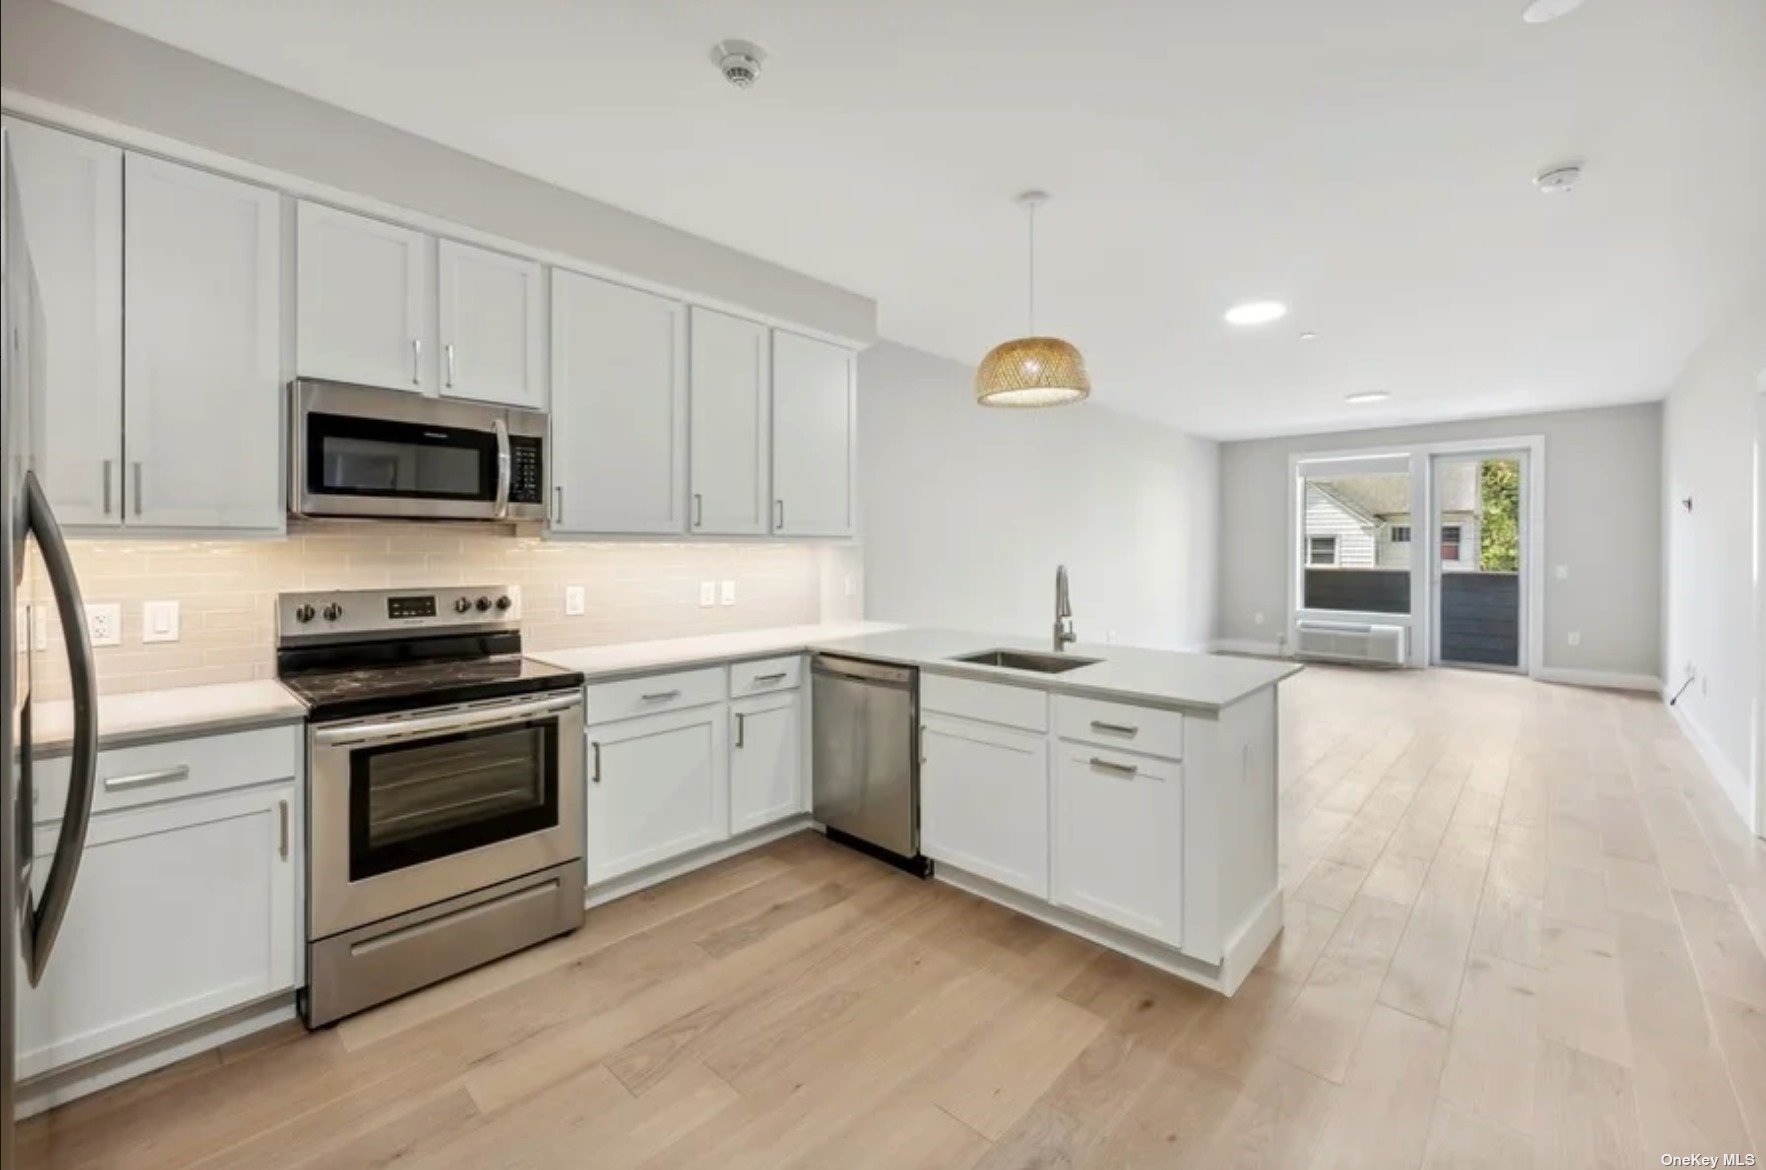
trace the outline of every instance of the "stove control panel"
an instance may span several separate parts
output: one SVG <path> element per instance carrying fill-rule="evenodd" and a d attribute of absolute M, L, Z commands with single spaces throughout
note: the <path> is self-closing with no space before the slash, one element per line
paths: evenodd
<path fill-rule="evenodd" d="M 406 632 L 444 632 L 451 629 L 517 629 L 520 616 L 520 591 L 515 585 L 434 588 L 430 589 L 346 590 L 281 594 L 277 600 L 278 644 L 323 637 L 333 641 L 340 636 L 363 637 Z"/>

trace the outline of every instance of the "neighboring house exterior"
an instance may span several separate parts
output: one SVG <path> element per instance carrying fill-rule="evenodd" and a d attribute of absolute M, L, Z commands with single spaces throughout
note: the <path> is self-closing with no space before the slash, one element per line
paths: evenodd
<path fill-rule="evenodd" d="M 1411 516 L 1408 478 L 1400 476 L 1347 476 L 1306 481 L 1303 561 L 1308 568 L 1371 569 L 1410 569 L 1418 546 L 1427 540 L 1426 526 L 1415 525 Z M 1450 466 L 1443 485 L 1442 568 L 1447 571 L 1477 571 L 1480 565 L 1477 464 Z"/>

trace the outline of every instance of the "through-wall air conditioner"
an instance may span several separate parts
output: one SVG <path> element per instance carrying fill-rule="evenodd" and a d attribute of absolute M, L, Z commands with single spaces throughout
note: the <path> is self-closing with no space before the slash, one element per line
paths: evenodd
<path fill-rule="evenodd" d="M 1402 667 L 1406 660 L 1406 627 L 1397 625 L 1302 621 L 1297 624 L 1296 655 L 1302 658 L 1393 667 Z"/>

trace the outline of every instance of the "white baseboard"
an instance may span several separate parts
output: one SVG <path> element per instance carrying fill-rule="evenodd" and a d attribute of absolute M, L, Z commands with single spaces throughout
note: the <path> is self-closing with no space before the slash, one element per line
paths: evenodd
<path fill-rule="evenodd" d="M 1645 692 L 1660 694 L 1662 689 L 1662 681 L 1654 676 L 1639 674 L 1541 666 L 1533 672 L 1533 678 L 1544 682 L 1595 688 Z"/>
<path fill-rule="evenodd" d="M 1283 656 L 1282 646 L 1279 642 L 1238 639 L 1216 639 L 1208 642 L 1208 651 L 1216 653 L 1240 654 L 1274 658 Z"/>
<path fill-rule="evenodd" d="M 1720 788 L 1735 809 L 1743 824 L 1758 833 L 1760 827 L 1754 826 L 1751 786 L 1745 774 L 1726 758 L 1708 734 L 1691 716 L 1686 708 L 1672 705 L 1668 708 L 1681 729 L 1692 743 Z"/>

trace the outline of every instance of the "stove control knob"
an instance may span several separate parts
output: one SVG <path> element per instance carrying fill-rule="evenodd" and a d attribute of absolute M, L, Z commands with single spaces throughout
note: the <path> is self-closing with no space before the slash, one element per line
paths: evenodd
<path fill-rule="evenodd" d="M 473 603 L 469 598 L 463 596 L 456 599 L 453 606 L 455 613 L 464 614 L 471 610 Z"/>
<path fill-rule="evenodd" d="M 489 598 L 485 596 L 482 596 L 476 600 L 476 607 L 479 612 L 485 612 L 489 610 L 492 604 Z"/>
<path fill-rule="evenodd" d="M 326 621 L 330 622 L 334 622 L 340 619 L 343 615 L 343 610 L 340 604 L 334 602 L 330 602 L 324 607 L 322 614 Z"/>
<path fill-rule="evenodd" d="M 495 604 L 496 608 L 500 611 L 506 611 L 510 609 L 513 603 L 511 598 L 505 594 L 497 598 Z"/>
<path fill-rule="evenodd" d="M 316 615 L 316 609 L 310 604 L 301 604 L 295 610 L 293 615 L 298 622 L 304 624 L 311 622 Z"/>

